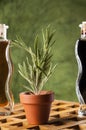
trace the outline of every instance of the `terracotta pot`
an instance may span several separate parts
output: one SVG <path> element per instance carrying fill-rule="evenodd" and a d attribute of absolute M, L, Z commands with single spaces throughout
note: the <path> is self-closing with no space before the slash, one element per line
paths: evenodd
<path fill-rule="evenodd" d="M 31 94 L 28 92 L 20 93 L 20 101 L 23 105 L 25 110 L 26 116 L 27 119 L 29 124 L 33 124 L 37 125 L 40 124 L 44 124 L 48 122 L 48 120 L 50 112 L 51 104 L 54 99 L 54 93 L 51 91 L 43 91 L 39 94 L 41 95 L 35 95 Z"/>

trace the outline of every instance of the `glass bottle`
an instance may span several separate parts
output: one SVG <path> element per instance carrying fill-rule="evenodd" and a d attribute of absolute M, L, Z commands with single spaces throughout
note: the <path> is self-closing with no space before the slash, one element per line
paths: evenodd
<path fill-rule="evenodd" d="M 8 26 L 4 24 L 0 24 L 0 116 L 3 115 L 7 115 L 11 114 L 12 110 L 13 112 L 13 108 L 14 102 L 13 97 L 10 87 L 10 83 L 13 70 L 13 66 L 10 55 L 10 41 L 6 38 L 6 34 L 7 32 Z"/>
<path fill-rule="evenodd" d="M 86 22 L 81 22 L 83 23 L 78 26 L 81 28 L 81 36 L 76 42 L 75 51 L 75 55 L 77 60 L 78 66 L 78 74 L 76 82 L 76 92 L 78 99 L 80 103 L 80 107 L 78 113 L 81 117 L 82 116 L 85 115 L 86 117 Z"/>

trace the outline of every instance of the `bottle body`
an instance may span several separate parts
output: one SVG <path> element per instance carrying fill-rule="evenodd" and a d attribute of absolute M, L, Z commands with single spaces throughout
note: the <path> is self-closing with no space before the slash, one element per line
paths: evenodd
<path fill-rule="evenodd" d="M 80 38 L 76 43 L 75 51 L 76 57 L 78 64 L 78 74 L 76 82 L 76 92 L 78 99 L 81 104 L 86 104 L 86 40 Z"/>
<path fill-rule="evenodd" d="M 78 26 L 81 28 L 81 38 L 78 40 L 77 41 L 75 47 L 75 54 L 78 65 L 78 74 L 76 82 L 76 92 L 80 105 L 78 113 L 79 116 L 86 116 L 86 106 L 85 108 L 86 102 L 86 21 L 83 21 L 85 22 L 81 22 L 83 23 Z"/>
<path fill-rule="evenodd" d="M 10 46 L 9 48 L 10 44 L 10 41 L 8 40 L 0 40 L 0 115 L 9 115 L 13 110 L 14 100 L 13 102 L 13 97 L 10 87 L 10 83 L 13 70 L 13 67 L 10 55 Z"/>

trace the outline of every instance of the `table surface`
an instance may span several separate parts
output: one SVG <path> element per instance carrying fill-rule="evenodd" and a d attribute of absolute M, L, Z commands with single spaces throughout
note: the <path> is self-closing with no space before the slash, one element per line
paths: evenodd
<path fill-rule="evenodd" d="M 49 121 L 47 124 L 41 125 L 29 125 L 25 116 L 25 114 L 22 104 L 15 104 L 14 109 L 14 113 L 9 116 L 0 116 L 0 128 L 1 128 L 0 130 L 86 130 L 86 119 L 85 115 L 84 117 L 79 117 L 77 113 L 79 108 L 79 103 L 73 102 L 64 101 L 58 100 L 54 100 L 54 103 L 53 101 L 51 110 L 50 114 Z"/>

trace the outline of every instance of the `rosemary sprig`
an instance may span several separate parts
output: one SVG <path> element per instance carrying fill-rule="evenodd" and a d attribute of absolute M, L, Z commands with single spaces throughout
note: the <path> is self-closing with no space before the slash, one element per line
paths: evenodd
<path fill-rule="evenodd" d="M 30 84 L 28 86 L 24 86 L 25 88 L 35 94 L 39 94 L 42 89 L 43 89 L 44 85 L 48 80 L 51 75 L 56 67 L 56 64 L 53 68 L 52 65 L 52 56 L 53 56 L 51 52 L 52 47 L 55 42 L 54 40 L 53 42 L 53 38 L 55 31 L 50 32 L 50 26 L 48 26 L 45 31 L 42 28 L 42 39 L 43 43 L 41 45 L 41 49 L 39 46 L 39 39 L 38 34 L 35 38 L 34 43 L 34 50 L 32 50 L 32 48 L 27 46 L 21 38 L 17 37 L 17 40 L 14 40 L 12 43 L 12 45 L 17 46 L 15 47 L 21 48 L 27 52 L 26 60 L 25 61 L 24 60 L 22 64 L 18 64 L 18 70 L 19 74 Z M 29 56 L 31 57 L 31 61 L 29 61 Z"/>

